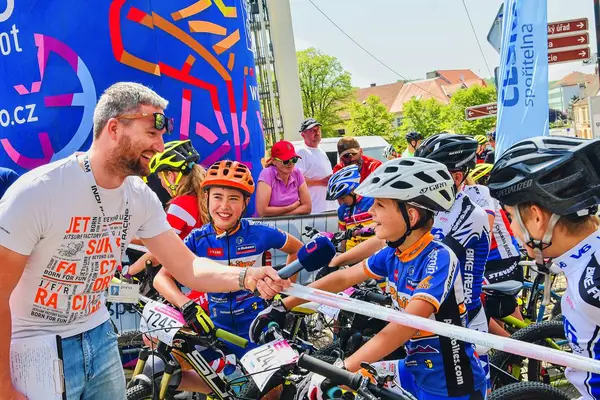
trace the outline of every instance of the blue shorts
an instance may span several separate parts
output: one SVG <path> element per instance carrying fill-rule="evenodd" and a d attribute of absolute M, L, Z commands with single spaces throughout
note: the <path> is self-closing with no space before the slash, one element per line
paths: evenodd
<path fill-rule="evenodd" d="M 398 360 L 398 375 L 400 379 L 401 388 L 409 392 L 419 400 L 445 400 L 449 399 L 458 400 L 482 400 L 486 399 L 486 392 L 487 386 L 484 385 L 473 393 L 463 396 L 457 397 L 441 396 L 427 392 L 416 385 L 415 383 L 413 374 L 408 371 L 405 366 L 404 360 Z"/>

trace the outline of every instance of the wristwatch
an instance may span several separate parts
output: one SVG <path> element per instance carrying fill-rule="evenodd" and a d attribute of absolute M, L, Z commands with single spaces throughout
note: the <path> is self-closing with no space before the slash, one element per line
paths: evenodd
<path fill-rule="evenodd" d="M 245 280 L 247 272 L 247 268 L 242 268 L 242 270 L 240 271 L 238 283 L 239 283 L 240 290 L 248 290 L 245 285 Z"/>

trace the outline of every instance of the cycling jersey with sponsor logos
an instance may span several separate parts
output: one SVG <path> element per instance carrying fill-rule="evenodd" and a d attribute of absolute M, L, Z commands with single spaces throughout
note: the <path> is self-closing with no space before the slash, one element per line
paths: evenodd
<path fill-rule="evenodd" d="M 472 201 L 464 192 L 459 192 L 453 205 L 449 211 L 437 213 L 432 230 L 433 235 L 451 248 L 458 258 L 464 287 L 465 299 L 465 304 L 470 312 L 478 310 L 481 305 L 480 297 L 486 263 L 489 250 L 489 223 L 486 212 Z"/>
<path fill-rule="evenodd" d="M 600 250 L 600 230 L 597 230 L 572 249 L 561 256 L 554 259 L 554 263 L 560 267 L 564 273 L 568 283 L 566 291 L 562 297 L 561 308 L 563 314 L 565 333 L 574 353 L 600 361 Z M 579 391 L 585 400 L 600 400 L 600 375 L 588 372 L 567 368 L 565 372 L 567 378 Z"/>
<path fill-rule="evenodd" d="M 520 256 L 518 242 L 513 233 L 510 227 L 510 222 L 500 204 L 496 199 L 492 198 L 487 187 L 480 185 L 465 186 L 464 191 L 474 203 L 481 207 L 490 215 L 494 215 L 494 222 L 491 234 L 491 243 L 488 261 L 502 260 Z"/>
<path fill-rule="evenodd" d="M 338 209 L 339 230 L 350 230 L 362 226 L 362 228 L 367 228 L 370 226 L 375 226 L 371 215 L 368 210 L 373 206 L 374 198 L 357 196 L 355 204 L 353 206 L 349 206 L 342 204 Z M 359 235 L 347 240 L 346 245 L 346 251 L 349 250 L 358 244 L 368 239 L 370 236 Z"/>
<path fill-rule="evenodd" d="M 287 234 L 271 226 L 259 222 L 242 219 L 238 230 L 233 233 L 217 235 L 212 225 L 207 224 L 200 228 L 193 231 L 185 240 L 185 244 L 199 257 L 207 257 L 220 263 L 234 267 L 246 267 L 261 266 L 263 262 L 263 253 L 272 249 L 281 249 L 287 242 L 288 238 Z M 209 311 L 215 326 L 248 339 L 249 326 L 260 311 L 264 309 L 264 303 L 262 299 L 247 291 L 236 291 L 228 293 L 208 293 Z"/>
<path fill-rule="evenodd" d="M 430 319 L 461 326 L 466 326 L 466 309 L 463 303 L 463 289 L 461 277 L 458 271 L 458 259 L 448 247 L 434 239 L 433 235 L 427 234 L 401 254 L 395 249 L 386 247 L 367 259 L 365 263 L 365 272 L 376 279 L 388 278 L 388 290 L 391 294 L 395 308 L 404 310 L 412 299 L 423 300 L 433 305 L 435 310 Z M 415 383 L 422 390 L 437 396 L 454 397 L 464 396 L 486 386 L 484 374 L 472 344 L 422 331 L 418 331 L 405 345 L 407 356 L 404 364 L 414 377 Z"/>

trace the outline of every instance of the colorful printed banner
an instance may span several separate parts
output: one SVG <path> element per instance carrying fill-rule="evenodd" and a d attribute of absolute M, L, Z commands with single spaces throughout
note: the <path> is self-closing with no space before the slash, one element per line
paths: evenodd
<path fill-rule="evenodd" d="M 498 111 L 496 159 L 514 143 L 527 138 L 548 134 L 549 121 L 548 90 L 548 52 L 547 29 L 547 0 L 505 0 L 502 34 L 498 98 Z"/>
<path fill-rule="evenodd" d="M 116 81 L 134 81 L 146 84 L 170 101 L 167 113 L 176 119 L 176 131 L 166 141 L 190 138 L 200 153 L 204 165 L 226 158 L 244 161 L 250 165 L 257 179 L 261 169 L 260 159 L 264 156 L 264 141 L 246 0 L 180 0 L 160 1 L 140 0 L 67 0 L 44 2 L 29 0 L 7 0 L 6 10 L 0 10 L 0 165 L 22 172 L 88 148 L 91 142 L 92 116 L 97 99 L 106 88 Z"/>

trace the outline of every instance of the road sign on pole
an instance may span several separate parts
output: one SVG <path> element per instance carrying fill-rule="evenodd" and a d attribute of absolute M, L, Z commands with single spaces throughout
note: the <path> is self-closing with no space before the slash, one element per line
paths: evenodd
<path fill-rule="evenodd" d="M 548 24 L 548 36 L 577 32 L 586 31 L 588 28 L 588 18 L 582 18 L 580 19 L 569 20 L 563 21 L 553 22 Z"/>
<path fill-rule="evenodd" d="M 487 104 L 479 105 L 465 109 L 466 120 L 474 120 L 483 118 L 487 118 L 496 116 L 497 112 L 497 103 L 491 103 Z"/>
<path fill-rule="evenodd" d="M 589 44 L 589 36 L 587 32 L 585 33 L 561 37 L 550 37 L 548 40 L 548 48 L 549 50 L 553 49 L 569 47 L 581 46 Z"/>
<path fill-rule="evenodd" d="M 586 46 L 586 48 L 571 50 L 555 52 L 548 54 L 548 64 L 556 64 L 560 63 L 573 61 L 578 60 L 585 60 L 590 58 L 590 48 Z"/>

